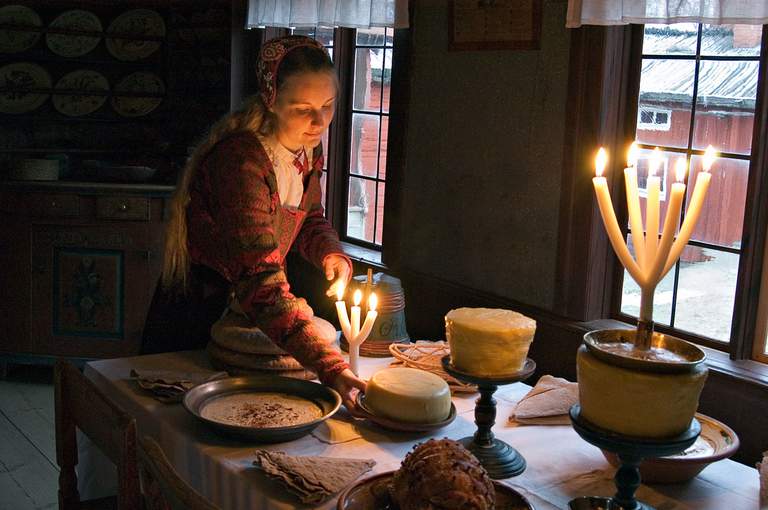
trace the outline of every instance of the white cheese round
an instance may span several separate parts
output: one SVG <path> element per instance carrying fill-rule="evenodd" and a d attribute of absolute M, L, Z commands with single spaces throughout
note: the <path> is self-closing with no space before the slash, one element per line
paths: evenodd
<path fill-rule="evenodd" d="M 450 413 L 451 403 L 451 397 L 450 390 L 446 381 L 436 375 L 426 371 L 410 368 L 388 368 L 376 372 L 368 382 L 365 394 L 365 403 L 375 415 L 403 422 L 416 423 L 436 423 L 447 419 Z"/>

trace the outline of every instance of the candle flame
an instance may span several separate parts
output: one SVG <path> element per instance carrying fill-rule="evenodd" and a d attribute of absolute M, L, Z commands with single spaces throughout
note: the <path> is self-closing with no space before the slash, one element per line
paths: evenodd
<path fill-rule="evenodd" d="M 628 167 L 636 167 L 637 163 L 638 155 L 639 150 L 636 142 L 633 142 L 630 147 L 628 151 L 627 162 Z"/>
<path fill-rule="evenodd" d="M 704 155 L 703 166 L 703 171 L 709 172 L 714 162 L 717 157 L 717 153 L 713 147 L 709 145 L 706 150 Z"/>
<path fill-rule="evenodd" d="M 336 280 L 338 281 L 334 284 L 336 285 L 336 289 L 337 301 L 341 301 L 342 300 L 344 295 L 345 289 L 344 283 L 340 280 Z"/>
<path fill-rule="evenodd" d="M 600 177 L 603 175 L 605 167 L 607 163 L 608 158 L 607 153 L 604 148 L 601 147 L 598 151 L 595 160 L 595 168 L 596 176 Z"/>
<path fill-rule="evenodd" d="M 353 298 L 354 306 L 359 306 L 362 300 L 362 293 L 360 289 L 357 289 L 354 293 Z"/>
<path fill-rule="evenodd" d="M 687 162 L 685 157 L 682 157 L 677 160 L 675 168 L 676 182 L 683 182 L 688 168 Z"/>
<path fill-rule="evenodd" d="M 378 303 L 378 299 L 375 293 L 371 293 L 368 300 L 368 310 L 371 311 L 375 311 Z"/>
<path fill-rule="evenodd" d="M 663 159 L 661 151 L 657 146 L 653 151 L 649 162 L 648 177 L 655 176 L 657 171 L 661 165 Z"/>

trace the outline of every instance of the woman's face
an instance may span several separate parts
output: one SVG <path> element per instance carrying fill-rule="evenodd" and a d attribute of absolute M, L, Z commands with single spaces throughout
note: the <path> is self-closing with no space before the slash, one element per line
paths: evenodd
<path fill-rule="evenodd" d="M 328 127 L 333 117 L 337 89 L 334 73 L 330 72 L 311 72 L 296 74 L 288 78 L 282 85 L 272 110 L 276 117 L 275 134 L 279 142 L 290 150 L 295 151 L 302 146 L 316 147 L 320 143 L 322 135 Z"/>

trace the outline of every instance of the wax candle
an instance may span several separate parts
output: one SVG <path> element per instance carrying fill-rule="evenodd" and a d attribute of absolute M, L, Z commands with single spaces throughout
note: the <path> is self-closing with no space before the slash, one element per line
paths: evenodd
<path fill-rule="evenodd" d="M 628 213 L 635 256 L 638 264 L 642 269 L 645 265 L 645 239 L 639 200 L 636 165 L 637 163 L 637 144 L 633 141 L 628 152 L 627 166 L 624 170 L 627 203 Z"/>
<path fill-rule="evenodd" d="M 607 185 L 607 181 L 603 174 L 607 161 L 607 155 L 604 149 L 600 148 L 595 160 L 595 167 L 596 175 L 593 179 L 593 183 L 598 203 L 599 208 L 609 239 L 614 250 L 623 265 L 638 284 L 642 284 L 643 278 L 639 267 L 632 257 L 628 250 L 624 240 L 623 235 L 616 219 Z"/>
<path fill-rule="evenodd" d="M 663 277 L 672 267 L 682 252 L 691 236 L 700 215 L 705 197 L 710 183 L 711 177 L 710 170 L 716 158 L 716 152 L 710 144 L 705 152 L 702 171 L 697 174 L 695 186 L 692 195 L 690 203 L 687 208 L 683 224 L 667 258 L 665 267 L 661 275 Z"/>
<path fill-rule="evenodd" d="M 378 313 L 376 310 L 377 304 L 377 297 L 375 293 L 370 293 L 368 301 L 368 309 L 364 323 L 356 339 L 359 344 L 365 341 L 369 335 L 372 329 Z"/>
<path fill-rule="evenodd" d="M 649 276 L 648 271 L 655 260 L 658 243 L 659 228 L 660 200 L 660 178 L 656 173 L 662 162 L 661 151 L 657 146 L 654 150 L 649 163 L 646 187 L 647 192 L 646 197 L 646 240 L 645 238 L 646 250 L 645 259 L 646 263 L 643 268 L 646 273 L 645 278 Z"/>
<path fill-rule="evenodd" d="M 343 281 L 339 280 L 337 283 L 337 301 L 335 303 L 342 333 L 348 342 L 352 338 L 351 333 L 351 325 L 347 313 L 346 304 L 343 298 L 344 292 L 345 290 Z"/>
<path fill-rule="evenodd" d="M 360 322 L 361 312 L 360 303 L 362 299 L 362 293 L 360 289 L 357 289 L 354 294 L 353 299 L 354 304 L 351 308 L 351 338 L 356 339 L 360 331 Z"/>

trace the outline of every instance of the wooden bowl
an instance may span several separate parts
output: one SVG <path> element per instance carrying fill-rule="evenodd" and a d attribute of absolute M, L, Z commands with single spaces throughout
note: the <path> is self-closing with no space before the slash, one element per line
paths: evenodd
<path fill-rule="evenodd" d="M 644 459 L 640 465 L 641 478 L 643 483 L 679 483 L 688 481 L 696 476 L 711 463 L 731 457 L 738 449 L 740 443 L 737 435 L 732 429 L 721 422 L 697 412 L 695 416 L 701 424 L 701 434 L 694 444 L 682 453 L 674 456 Z M 600 450 L 611 465 L 618 467 L 620 463 L 616 454 L 604 450 Z"/>

